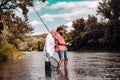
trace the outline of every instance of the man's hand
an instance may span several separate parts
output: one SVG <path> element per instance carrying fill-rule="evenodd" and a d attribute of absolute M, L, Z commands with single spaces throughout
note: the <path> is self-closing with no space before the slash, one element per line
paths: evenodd
<path fill-rule="evenodd" d="M 68 42 L 66 45 L 71 46 L 72 44 Z"/>

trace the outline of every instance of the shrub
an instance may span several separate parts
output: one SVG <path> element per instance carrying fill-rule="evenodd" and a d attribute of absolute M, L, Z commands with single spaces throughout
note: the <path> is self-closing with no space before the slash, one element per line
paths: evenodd
<path fill-rule="evenodd" d="M 17 57 L 23 54 L 19 52 L 12 44 L 7 43 L 3 45 L 0 49 L 0 57 L 7 56 L 7 57 L 11 57 L 12 58 Z"/>

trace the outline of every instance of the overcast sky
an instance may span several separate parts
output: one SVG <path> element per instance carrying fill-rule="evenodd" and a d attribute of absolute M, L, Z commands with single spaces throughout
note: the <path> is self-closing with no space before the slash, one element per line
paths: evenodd
<path fill-rule="evenodd" d="M 50 30 L 53 29 L 55 29 L 61 25 L 64 24 L 68 26 L 68 30 L 71 30 L 72 28 L 72 21 L 76 20 L 77 19 L 82 17 L 86 19 L 88 16 L 88 14 L 95 15 L 96 15 L 97 6 L 98 4 L 98 0 L 48 0 L 44 3 L 43 3 L 38 0 L 37 0 L 35 1 L 34 2 L 34 6 L 37 11 L 42 18 L 43 19 Z M 38 35 L 44 33 L 48 33 L 47 29 L 44 26 L 41 22 L 39 18 L 34 11 L 32 7 L 29 7 L 29 11 L 28 15 L 29 19 L 31 25 L 33 26 L 34 30 L 32 35 Z M 16 13 L 20 15 L 20 12 L 18 12 Z"/>

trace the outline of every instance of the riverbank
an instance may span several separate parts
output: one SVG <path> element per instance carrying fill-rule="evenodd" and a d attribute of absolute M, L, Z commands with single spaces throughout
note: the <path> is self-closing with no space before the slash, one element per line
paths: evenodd
<path fill-rule="evenodd" d="M 0 60 L 9 60 L 22 58 L 24 55 L 23 53 L 17 50 L 14 46 L 14 45 L 7 43 L 4 44 L 6 45 L 1 44 L 4 46 L 0 46 Z"/>
<path fill-rule="evenodd" d="M 88 52 L 92 53 L 91 52 L 95 53 L 99 52 L 104 53 L 104 52 L 111 53 L 120 53 L 120 49 L 101 49 L 103 50 L 99 49 L 98 50 L 96 49 L 88 49 L 82 48 L 74 52 L 78 52 L 87 53 L 85 52 L 90 53 Z M 71 51 L 70 49 L 69 51 Z M 74 51 L 73 49 L 72 51 Z"/>
<path fill-rule="evenodd" d="M 8 54 L 0 55 L 0 61 L 5 61 L 10 60 L 21 59 L 25 57 L 23 53 L 18 51 L 18 52 L 10 54 Z"/>

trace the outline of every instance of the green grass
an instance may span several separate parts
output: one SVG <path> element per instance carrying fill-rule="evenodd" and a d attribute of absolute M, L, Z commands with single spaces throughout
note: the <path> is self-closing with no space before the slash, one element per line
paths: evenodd
<path fill-rule="evenodd" d="M 1 47 L 0 50 L 0 57 L 6 56 L 12 58 L 16 58 L 22 56 L 23 54 L 17 50 L 14 46 L 8 43 L 7 43 Z"/>

